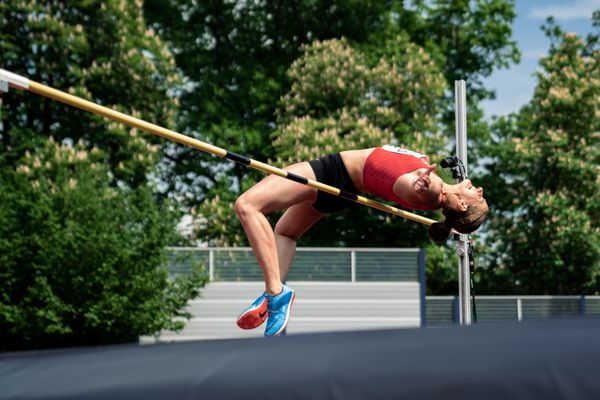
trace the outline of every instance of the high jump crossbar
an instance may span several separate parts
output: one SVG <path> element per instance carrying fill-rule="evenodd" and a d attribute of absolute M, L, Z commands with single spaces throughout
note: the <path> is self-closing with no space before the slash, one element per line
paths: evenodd
<path fill-rule="evenodd" d="M 351 201 L 417 222 L 430 226 L 435 220 L 428 218 L 342 190 L 296 174 L 244 156 L 210 144 L 131 116 L 98 104 L 36 82 L 27 78 L 0 68 L 0 81 L 8 82 L 9 86 L 18 89 L 26 90 L 104 117 L 167 139 L 219 157 L 224 158 L 266 173 L 279 176 L 290 180 Z"/>

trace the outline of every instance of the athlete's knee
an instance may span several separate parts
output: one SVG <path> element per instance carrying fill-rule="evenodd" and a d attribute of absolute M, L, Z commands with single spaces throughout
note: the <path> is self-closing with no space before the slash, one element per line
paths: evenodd
<path fill-rule="evenodd" d="M 249 215 L 258 211 L 258 209 L 255 204 L 250 200 L 246 194 L 242 194 L 235 202 L 234 209 L 239 218 L 243 218 Z"/>

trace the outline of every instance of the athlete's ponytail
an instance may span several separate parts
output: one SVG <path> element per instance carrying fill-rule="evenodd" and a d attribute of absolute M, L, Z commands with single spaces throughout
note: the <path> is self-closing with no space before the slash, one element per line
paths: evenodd
<path fill-rule="evenodd" d="M 448 221 L 438 222 L 434 223 L 429 226 L 428 231 L 430 237 L 433 241 L 437 243 L 441 243 L 445 241 L 448 237 L 452 229 L 451 225 L 446 222 Z"/>
<path fill-rule="evenodd" d="M 467 210 L 463 212 L 451 209 L 445 208 L 442 211 L 446 219 L 443 221 L 434 223 L 429 226 L 428 232 L 432 240 L 437 243 L 442 243 L 447 239 L 452 229 L 464 234 L 470 233 L 478 229 L 481 224 L 485 221 L 488 211 L 487 203 L 483 205 L 473 204 L 468 206 Z"/>

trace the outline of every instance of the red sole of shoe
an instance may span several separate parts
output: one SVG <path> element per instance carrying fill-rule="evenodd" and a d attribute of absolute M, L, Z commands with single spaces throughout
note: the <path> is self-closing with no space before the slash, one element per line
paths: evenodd
<path fill-rule="evenodd" d="M 242 315 L 237 319 L 236 323 L 238 327 L 245 330 L 254 329 L 258 327 L 263 324 L 266 320 L 268 315 L 266 305 L 264 306 L 247 312 Z"/>

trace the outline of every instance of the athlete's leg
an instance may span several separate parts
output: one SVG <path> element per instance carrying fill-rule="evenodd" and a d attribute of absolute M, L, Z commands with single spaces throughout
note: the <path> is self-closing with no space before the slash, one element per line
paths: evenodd
<path fill-rule="evenodd" d="M 280 276 L 283 282 L 286 278 L 294 256 L 296 251 L 296 241 L 314 225 L 319 220 L 325 215 L 314 209 L 310 202 L 305 202 L 290 207 L 279 220 L 276 225 L 274 231 L 276 240 L 279 263 Z"/>
<path fill-rule="evenodd" d="M 240 196 L 235 204 L 235 210 L 241 222 L 264 276 L 267 295 L 278 294 L 282 289 L 275 236 L 272 228 L 265 215 L 277 210 L 288 208 L 304 202 L 315 202 L 317 194 L 317 190 L 308 186 L 283 178 L 271 175 L 264 179 Z M 303 162 L 286 168 L 286 170 L 311 179 L 315 179 L 314 173 L 308 162 Z"/>

